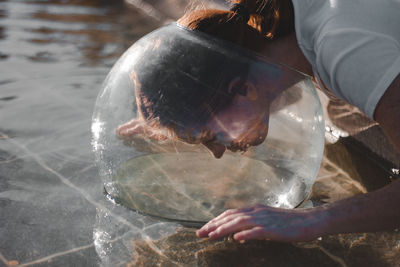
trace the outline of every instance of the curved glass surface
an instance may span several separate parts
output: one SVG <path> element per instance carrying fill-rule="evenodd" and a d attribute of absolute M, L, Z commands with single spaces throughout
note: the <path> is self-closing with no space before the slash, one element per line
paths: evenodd
<path fill-rule="evenodd" d="M 127 207 L 147 214 L 173 220 L 199 222 L 207 221 L 227 209 L 259 204 L 285 208 L 293 208 L 303 201 L 310 190 L 320 166 L 324 142 L 324 123 L 321 105 L 310 77 L 284 66 L 270 63 L 262 57 L 228 42 L 217 39 L 203 33 L 189 30 L 174 24 L 170 24 L 145 36 L 129 48 L 113 67 L 106 79 L 97 99 L 92 122 L 93 146 L 98 166 L 107 191 L 111 196 Z"/>

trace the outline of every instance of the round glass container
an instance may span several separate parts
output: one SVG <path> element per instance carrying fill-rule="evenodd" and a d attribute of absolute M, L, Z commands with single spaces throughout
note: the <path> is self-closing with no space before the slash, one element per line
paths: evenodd
<path fill-rule="evenodd" d="M 285 66 L 271 63 L 261 56 L 233 44 L 197 31 L 191 31 L 174 23 L 151 32 L 131 46 L 116 63 L 105 80 L 95 106 L 92 123 L 93 146 L 98 166 L 108 194 L 120 203 L 131 209 L 153 216 L 185 222 L 205 222 L 227 209 L 259 204 L 285 208 L 294 208 L 306 198 L 316 177 L 321 162 L 324 144 L 324 120 L 321 106 L 311 77 Z"/>

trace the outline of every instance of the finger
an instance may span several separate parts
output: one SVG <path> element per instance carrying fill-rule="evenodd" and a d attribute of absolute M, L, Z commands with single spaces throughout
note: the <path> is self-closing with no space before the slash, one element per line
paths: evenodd
<path fill-rule="evenodd" d="M 203 227 L 196 231 L 196 235 L 199 237 L 207 237 L 209 233 L 213 232 L 216 229 L 222 225 L 240 216 L 245 216 L 248 214 L 258 210 L 261 208 L 265 208 L 265 206 L 259 204 L 251 207 L 242 208 L 238 209 L 231 209 L 227 210 L 215 218 L 211 220 L 203 226 Z"/>
<path fill-rule="evenodd" d="M 209 235 L 207 234 L 213 231 L 221 225 L 228 222 L 228 221 L 232 220 L 241 215 L 244 216 L 248 213 L 253 211 L 261 207 L 264 207 L 261 205 L 254 205 L 256 206 L 237 209 L 231 209 L 227 210 L 215 218 L 211 220 L 202 227 L 197 231 L 196 232 L 198 237 L 204 237 Z"/>
<path fill-rule="evenodd" d="M 216 229 L 208 234 L 209 238 L 214 239 L 218 239 L 232 233 L 255 227 L 256 225 L 250 216 L 240 216 L 220 226 Z"/>
<path fill-rule="evenodd" d="M 239 241 L 243 240 L 256 239 L 264 239 L 268 238 L 266 235 L 265 230 L 264 228 L 260 226 L 256 226 L 256 227 L 242 231 L 241 231 L 237 233 L 233 236 L 235 240 Z"/>
<path fill-rule="evenodd" d="M 208 237 L 209 233 L 213 232 L 215 230 L 222 225 L 236 218 L 238 216 L 235 214 L 231 214 L 233 215 L 227 215 L 223 217 L 219 216 L 217 220 L 216 218 L 209 222 L 200 229 L 196 231 L 197 236 L 200 237 Z"/>
<path fill-rule="evenodd" d="M 200 237 L 207 237 L 210 232 L 212 232 L 220 226 L 236 218 L 241 215 L 243 216 L 246 214 L 237 210 L 231 209 L 233 210 L 228 210 L 223 213 L 217 217 L 211 220 L 198 230 L 196 232 L 197 236 Z M 249 210 L 248 208 L 245 210 Z"/>
<path fill-rule="evenodd" d="M 213 223 L 213 222 L 221 220 L 221 219 L 226 217 L 229 216 L 236 214 L 251 212 L 252 211 L 260 205 L 258 205 L 256 206 L 248 207 L 244 208 L 234 209 L 230 209 L 225 211 L 210 221 L 209 222 L 209 223 Z"/>

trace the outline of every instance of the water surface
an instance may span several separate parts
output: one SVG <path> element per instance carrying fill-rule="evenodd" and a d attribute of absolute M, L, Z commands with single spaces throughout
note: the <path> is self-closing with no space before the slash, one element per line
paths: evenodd
<path fill-rule="evenodd" d="M 229 239 L 214 242 L 195 239 L 193 229 L 140 215 L 110 201 L 103 195 L 103 185 L 99 178 L 90 144 L 90 124 L 94 102 L 107 72 L 125 49 L 141 36 L 182 14 L 187 4 L 186 0 L 145 1 L 131 0 L 129 5 L 121 0 L 106 1 L 96 0 L 1 0 L 0 5 L 0 266 L 100 266 L 151 266 L 157 264 L 164 266 L 228 266 L 301 266 L 395 266 L 399 263 L 400 235 L 396 233 L 338 235 L 303 244 L 285 244 L 260 241 L 238 244 Z M 326 145 L 326 153 L 318 179 L 314 186 L 311 205 L 317 205 L 376 189 L 388 183 L 395 175 L 390 170 L 399 167 L 376 156 L 370 156 L 353 139 L 343 138 L 338 142 Z M 358 119 L 362 123 L 356 134 L 366 131 L 372 124 Z M 337 108 L 332 121 L 336 121 L 343 109 Z M 329 128 L 335 139 L 341 131 Z"/>

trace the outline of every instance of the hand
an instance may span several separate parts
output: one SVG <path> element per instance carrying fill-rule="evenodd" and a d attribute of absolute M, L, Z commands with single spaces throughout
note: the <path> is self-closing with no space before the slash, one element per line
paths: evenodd
<path fill-rule="evenodd" d="M 233 238 L 237 241 L 251 239 L 264 239 L 289 242 L 296 241 L 309 241 L 317 238 L 323 232 L 321 228 L 324 224 L 321 218 L 324 218 L 319 209 L 292 210 L 269 207 L 261 205 L 258 205 L 248 208 L 227 210 L 223 213 L 209 222 L 196 232 L 198 237 L 208 237 L 212 239 L 218 239 L 230 234 L 235 233 Z"/>

